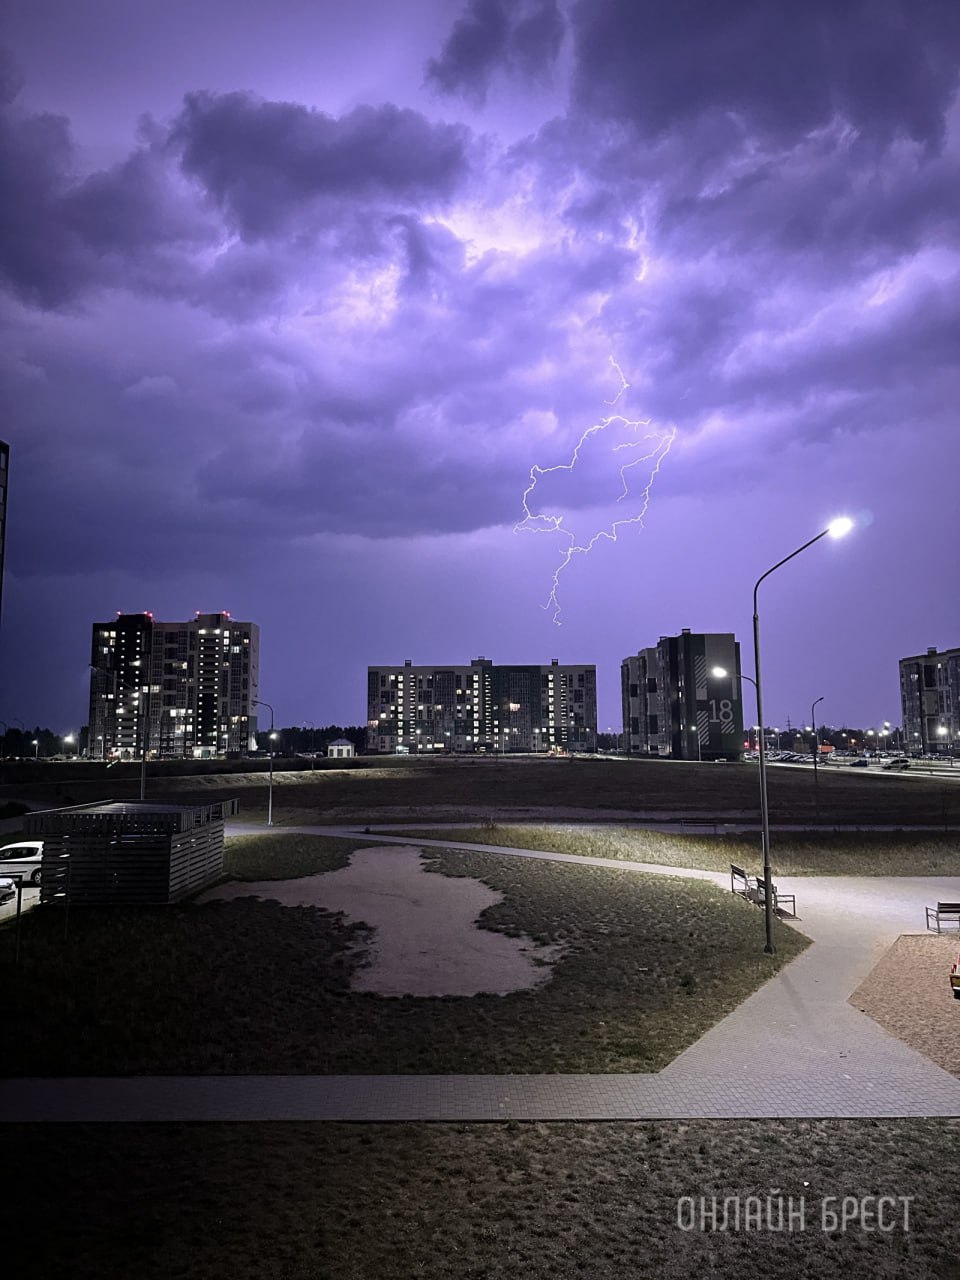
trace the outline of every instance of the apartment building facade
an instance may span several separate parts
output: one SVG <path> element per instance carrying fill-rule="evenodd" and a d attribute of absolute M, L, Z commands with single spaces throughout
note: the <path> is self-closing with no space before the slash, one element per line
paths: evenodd
<path fill-rule="evenodd" d="M 739 643 L 731 633 L 694 633 L 685 628 L 679 636 L 661 637 L 658 643 L 624 659 L 621 665 L 621 683 L 624 750 L 629 753 L 697 760 L 740 760 L 743 747 L 743 717 Z M 718 669 L 725 671 L 723 677 L 713 674 Z"/>
<path fill-rule="evenodd" d="M 114 621 L 93 624 L 89 724 L 89 754 L 98 759 L 139 755 L 145 748 L 150 756 L 191 758 L 241 754 L 255 746 L 259 667 L 259 628 L 255 623 L 234 621 L 228 612 L 199 614 L 189 622 L 159 622 L 150 613 L 118 614 Z"/>
<path fill-rule="evenodd" d="M 899 664 L 904 745 L 907 751 L 925 754 L 955 754 L 960 752 L 960 647 L 940 651 L 931 646 L 925 654 L 902 658 Z"/>
<path fill-rule="evenodd" d="M 368 667 L 367 746 L 369 753 L 454 753 L 595 751 L 597 730 L 596 669 L 594 665 L 562 665 L 555 658 L 548 666 L 498 665 L 481 656 L 467 665 L 442 667 L 416 666 L 408 659 L 402 665 Z"/>

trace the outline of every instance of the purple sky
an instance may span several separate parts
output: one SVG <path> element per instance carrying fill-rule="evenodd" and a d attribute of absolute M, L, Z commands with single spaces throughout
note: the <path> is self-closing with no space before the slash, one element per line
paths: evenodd
<path fill-rule="evenodd" d="M 960 642 L 957 566 L 960 457 L 960 7 L 955 0 L 814 0 L 787 6 L 760 0 L 404 0 L 171 0 L 153 7 L 122 0 L 7 0 L 0 71 L 0 362 L 4 407 L 0 434 L 12 444 L 0 716 L 69 731 L 86 718 L 90 624 L 123 610 L 176 619 L 222 608 L 262 626 L 261 689 L 282 723 L 363 721 L 367 663 L 595 661 L 599 669 L 600 728 L 619 723 L 619 659 L 683 628 L 737 632 L 749 672 L 751 590 L 757 576 L 843 512 L 860 518 L 852 536 L 818 544 L 762 587 L 765 704 L 769 723 L 804 722 L 815 697 L 827 723 L 899 721 L 898 657 Z M 582 547 L 619 520 L 618 535 L 570 558 L 550 609 L 551 582 L 571 541 Z M 573 469 L 543 474 L 523 507 L 533 468 L 569 465 L 582 436 L 609 415 L 623 418 L 586 436 Z"/>

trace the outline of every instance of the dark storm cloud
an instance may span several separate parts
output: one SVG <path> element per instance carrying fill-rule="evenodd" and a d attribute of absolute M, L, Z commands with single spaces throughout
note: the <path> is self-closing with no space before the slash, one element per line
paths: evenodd
<path fill-rule="evenodd" d="M 241 510 L 246 525 L 278 539 L 334 532 L 381 538 L 475 529 L 514 519 L 529 466 L 561 463 L 617 387 L 607 382 L 612 354 L 638 386 L 633 408 L 695 435 L 709 419 L 746 423 L 765 413 L 769 431 L 735 425 L 737 449 L 756 430 L 761 449 L 788 424 L 789 408 L 811 397 L 858 404 L 872 357 L 885 360 L 881 380 L 892 397 L 909 381 L 917 316 L 907 306 L 886 311 L 883 326 L 841 335 L 808 324 L 806 287 L 869 295 L 868 273 L 895 269 L 903 255 L 951 242 L 955 156 L 925 147 L 939 129 L 890 128 L 866 139 L 845 126 L 868 109 L 863 67 L 838 90 L 839 53 L 817 64 L 807 9 L 794 16 L 810 101 L 768 94 L 761 76 L 741 78 L 731 109 L 724 79 L 693 83 L 670 105 L 667 72 L 650 88 L 617 55 L 596 100 L 583 89 L 587 66 L 616 38 L 648 60 L 677 63 L 680 30 L 667 8 L 611 2 L 577 9 L 577 91 L 588 107 L 552 121 L 509 151 L 409 109 L 361 106 L 340 117 L 243 93 L 192 93 L 171 127 L 145 126 L 131 155 L 109 169 L 78 178 L 68 127 L 56 117 L 11 116 L 10 165 L 23 167 L 35 199 L 17 207 L 23 252 L 9 269 L 20 293 L 49 304 L 108 284 L 170 305 L 154 324 L 175 334 L 188 308 L 198 321 L 189 356 L 137 354 L 118 389 L 112 335 L 103 338 L 102 388 L 86 393 L 91 441 L 104 433 L 101 422 L 123 421 L 124 494 L 135 493 L 137 468 L 148 470 L 158 504 L 169 490 L 180 542 L 201 560 L 218 553 Z M 435 67 L 451 90 L 485 87 L 494 69 L 542 70 L 561 39 L 554 5 L 472 5 L 456 27 Z M 124 564 L 161 559 L 165 537 L 124 497 L 123 518 L 132 535 L 102 553 Z M 956 331 L 943 307 L 932 307 L 923 330 L 929 376 L 938 377 Z M 742 3 L 726 10 L 740 40 L 755 56 L 772 35 L 760 8 Z M 906 67 L 927 56 L 929 4 L 900 61 Z M 863 55 L 877 69 L 890 23 L 883 23 Z M 154 438 L 174 442 L 175 455 L 147 446 Z M 640 111 L 649 90 L 656 109 L 650 119 Z M 846 427 L 833 410 L 817 420 Z M 903 361 L 884 355 L 899 342 Z"/>
<path fill-rule="evenodd" d="M 697 190 L 684 183 L 665 190 L 657 216 L 661 245 L 683 254 L 709 246 L 710 252 L 782 274 L 795 270 L 831 275 L 867 270 L 931 244 L 956 244 L 960 235 L 956 214 L 960 183 L 960 158 L 954 153 L 930 154 L 917 145 L 902 141 L 885 152 L 882 164 L 854 138 L 842 134 L 797 147 L 781 157 L 736 166 L 725 178 L 720 170 L 713 181 Z"/>
<path fill-rule="evenodd" d="M 167 159 L 161 150 L 139 149 L 124 161 L 110 169 L 93 174 L 77 185 L 63 200 L 63 220 L 83 244 L 97 254 L 115 253 L 134 258 L 158 246 L 195 245 L 211 239 L 210 229 L 195 212 L 179 200 Z"/>
<path fill-rule="evenodd" d="M 10 104 L 17 96 L 23 87 L 23 77 L 16 60 L 11 51 L 4 46 L 0 46 L 0 105 Z"/>
<path fill-rule="evenodd" d="M 945 110 L 956 88 L 960 47 L 960 7 L 951 0 L 810 0 L 786 6 L 757 0 L 580 0 L 573 12 L 577 56 L 574 95 L 580 107 L 595 115 L 631 124 L 644 136 L 656 137 L 684 127 L 705 113 L 731 113 L 740 120 L 744 137 L 785 146 L 841 117 L 866 137 L 883 143 L 900 134 L 935 147 L 943 140 Z"/>
<path fill-rule="evenodd" d="M 0 276 L 23 300 L 48 308 L 68 304 L 91 288 L 122 282 L 124 287 L 163 291 L 176 288 L 180 265 L 169 257 L 171 249 L 195 247 L 212 237 L 209 224 L 176 187 L 175 174 L 162 146 L 151 144 L 136 149 L 127 159 L 108 169 L 80 178 L 76 172 L 76 152 L 67 119 L 57 115 L 25 113 L 14 104 L 0 112 L 0 183 L 5 195 L 0 207 Z"/>
<path fill-rule="evenodd" d="M 320 293 L 335 282 L 345 262 L 391 256 L 397 217 L 411 229 L 418 220 L 409 210 L 443 204 L 468 173 L 469 131 L 456 125 L 431 124 L 413 110 L 360 107 L 338 120 L 291 104 L 263 102 L 245 94 L 193 94 L 171 128 L 143 121 L 140 144 L 114 166 L 86 175 L 77 174 L 77 153 L 66 118 L 28 113 L 13 105 L 0 112 L 0 180 L 6 197 L 0 206 L 0 277 L 26 302 L 43 307 L 71 306 L 102 286 L 179 298 L 223 315 L 246 321 L 281 306 L 291 283 L 304 279 L 304 248 L 311 247 L 310 285 Z M 411 279 L 422 269 L 412 231 L 407 234 Z M 268 251 L 256 247 L 267 236 L 273 247 Z M 230 246 L 237 229 L 246 243 Z M 203 195 L 209 196 L 218 209 L 204 208 Z"/>
<path fill-rule="evenodd" d="M 411 215 L 395 215 L 389 223 L 401 231 L 406 258 L 405 287 L 412 290 L 428 289 L 436 293 L 445 292 L 449 281 L 463 269 L 465 255 L 463 244 L 448 229 L 436 226 L 425 226 L 421 219 Z"/>
<path fill-rule="evenodd" d="M 439 56 L 427 62 L 426 81 L 446 94 L 459 94 L 478 102 L 485 100 L 491 78 L 497 70 L 508 70 L 529 78 L 541 76 L 555 61 L 564 35 L 564 22 L 555 0 L 528 0 L 525 4 L 511 0 L 470 0 L 463 14 L 454 25 Z"/>
<path fill-rule="evenodd" d="M 173 144 L 181 149 L 183 170 L 198 180 L 246 238 L 273 236 L 305 220 L 308 210 L 318 210 L 324 201 L 333 201 L 338 209 L 344 201 L 385 201 L 405 205 L 448 199 L 466 175 L 469 134 L 459 125 L 433 124 L 417 111 L 391 106 L 360 106 L 338 119 L 293 103 L 264 101 L 246 93 L 219 94 L 191 93 L 171 135 Z"/>
<path fill-rule="evenodd" d="M 21 116 L 9 107 L 0 116 L 0 186 L 5 194 L 0 204 L 0 273 L 7 284 L 26 299 L 49 305 L 71 295 L 90 276 L 79 244 L 64 222 L 60 202 L 69 182 L 73 151 L 67 120 L 53 115 Z"/>
<path fill-rule="evenodd" d="M 419 450 L 411 458 L 409 435 L 384 429 L 360 430 L 347 427 L 339 420 L 314 420 L 297 437 L 265 459 L 260 441 L 250 439 L 209 463 L 197 473 L 198 498 L 207 510 L 205 522 L 216 528 L 234 512 L 242 512 L 245 525 L 285 538 L 347 532 L 378 540 L 395 536 L 453 533 L 475 529 L 480 525 L 511 519 L 516 503 L 501 491 L 492 507 L 484 503 L 486 520 L 478 520 L 477 484 L 493 491 L 490 478 L 477 468 L 451 466 L 446 455 Z"/>

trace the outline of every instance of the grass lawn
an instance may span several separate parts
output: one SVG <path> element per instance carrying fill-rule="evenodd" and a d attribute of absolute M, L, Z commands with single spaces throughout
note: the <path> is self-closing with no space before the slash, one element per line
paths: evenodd
<path fill-rule="evenodd" d="M 17 1280 L 196 1280 L 488 1280 L 622 1280 L 649 1276 L 680 1280 L 708 1274 L 745 1280 L 896 1277 L 900 1280 L 955 1279 L 960 1249 L 960 1121 L 915 1119 L 908 1121 L 721 1121 L 594 1124 L 426 1125 L 262 1124 L 3 1126 L 0 1147 L 8 1175 L 4 1203 L 11 1228 L 4 1246 L 5 1263 Z M 767 1196 L 771 1191 L 805 1204 L 804 1231 L 682 1231 L 676 1223 L 679 1197 Z M 908 1231 L 900 1209 L 894 1231 L 821 1231 L 821 1197 L 911 1196 Z"/>
<path fill-rule="evenodd" d="M 731 861 L 753 874 L 759 874 L 762 864 L 760 835 L 696 835 L 665 833 L 618 826 L 582 826 L 567 824 L 496 824 L 442 829 L 395 830 L 391 833 L 414 839 L 421 837 L 644 862 L 668 866 L 728 872 Z M 775 875 L 928 876 L 960 875 L 960 836 L 936 831 L 826 831 L 822 832 L 774 832 L 771 839 L 771 859 Z"/>
<path fill-rule="evenodd" d="M 350 976 L 367 954 L 371 936 L 365 927 L 319 909 L 253 899 L 158 908 L 88 908 L 71 912 L 70 937 L 64 942 L 59 911 L 41 908 L 23 918 L 19 990 L 5 998 L 5 1034 L 0 1043 L 0 1075 L 236 1073 L 628 1072 L 658 1070 L 807 944 L 801 934 L 777 922 L 777 956 L 763 955 L 761 913 L 737 897 L 702 882 L 641 875 L 622 870 L 509 859 L 497 855 L 447 851 L 429 859 L 431 868 L 445 875 L 478 877 L 505 897 L 482 915 L 482 926 L 565 946 L 566 952 L 543 987 L 502 996 L 391 998 L 349 991 Z M 230 843 L 228 861 L 245 879 L 279 878 L 342 866 L 352 845 L 319 837 L 277 834 Z M 0 927 L 0 972 L 11 974 L 13 929 Z"/>

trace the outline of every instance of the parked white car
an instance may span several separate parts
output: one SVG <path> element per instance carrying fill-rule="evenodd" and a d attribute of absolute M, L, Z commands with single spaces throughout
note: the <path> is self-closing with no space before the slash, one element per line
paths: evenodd
<path fill-rule="evenodd" d="M 15 873 L 21 874 L 26 882 L 39 886 L 41 878 L 41 863 L 43 848 L 43 841 L 26 841 L 7 845 L 0 848 L 0 877 Z"/>

